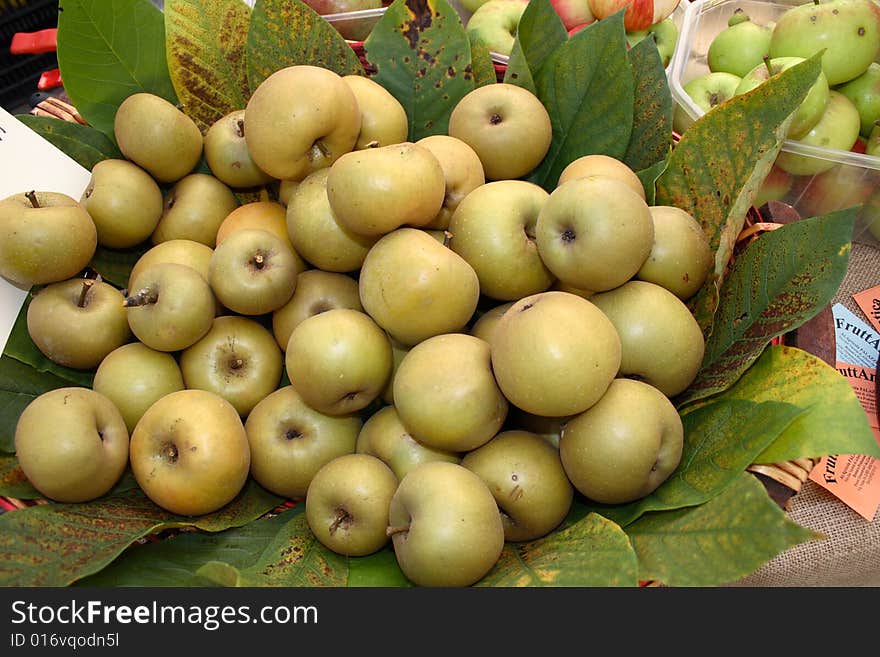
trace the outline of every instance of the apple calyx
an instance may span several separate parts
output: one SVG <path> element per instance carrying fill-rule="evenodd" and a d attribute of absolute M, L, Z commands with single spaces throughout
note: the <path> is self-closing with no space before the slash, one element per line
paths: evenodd
<path fill-rule="evenodd" d="M 354 521 L 354 517 L 343 508 L 339 507 L 335 510 L 336 514 L 335 517 L 328 529 L 331 536 L 341 527 L 347 528 Z"/>
<path fill-rule="evenodd" d="M 326 145 L 319 139 L 314 142 L 308 156 L 310 162 L 314 162 L 324 158 L 329 158 L 331 154 Z"/>
<path fill-rule="evenodd" d="M 235 127 L 236 125 L 236 133 L 239 138 L 244 138 L 245 131 L 244 122 L 243 118 L 239 118 L 236 122 Z"/>
<path fill-rule="evenodd" d="M 39 208 L 41 207 L 38 201 L 35 190 L 31 190 L 25 194 L 26 197 L 31 204 L 33 208 Z"/>
<path fill-rule="evenodd" d="M 173 464 L 177 462 L 179 454 L 177 447 L 174 443 L 168 442 L 163 445 L 160 451 L 160 455 L 167 461 Z"/>
<path fill-rule="evenodd" d="M 133 295 L 127 296 L 122 304 L 127 308 L 134 307 L 138 307 L 157 303 L 159 296 L 158 291 L 151 287 L 143 288 Z"/>

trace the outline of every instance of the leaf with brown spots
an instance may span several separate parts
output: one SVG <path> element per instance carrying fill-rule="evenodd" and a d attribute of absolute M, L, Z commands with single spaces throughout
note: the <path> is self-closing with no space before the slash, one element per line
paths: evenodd
<path fill-rule="evenodd" d="M 519 543 L 506 543 L 499 560 L 490 572 L 476 586 L 519 587 L 548 586 L 598 586 L 607 587 L 636 586 L 638 568 L 635 553 L 625 533 L 617 524 L 595 513 L 591 513 L 578 521 L 537 540 Z"/>
<path fill-rule="evenodd" d="M 704 228 L 715 256 L 714 273 L 689 303 L 706 335 L 710 332 L 717 303 L 717 294 L 733 251 L 733 247 L 759 188 L 780 151 L 791 115 L 800 104 L 821 71 L 820 53 L 774 76 L 750 92 L 735 96 L 702 116 L 686 131 L 672 151 L 668 165 L 657 181 L 655 204 L 679 207 L 694 216 Z"/>
<path fill-rule="evenodd" d="M 237 568 L 228 563 L 214 562 L 208 563 L 197 571 L 198 575 L 225 586 L 267 586 L 290 587 L 346 586 L 348 578 L 347 558 L 327 549 L 316 539 L 309 527 L 304 513 L 297 513 L 278 532 L 274 541 L 267 546 L 255 562 L 243 568 Z"/>
<path fill-rule="evenodd" d="M 821 539 L 821 535 L 790 520 L 785 512 L 771 499 L 763 485 L 751 474 L 743 472 L 721 493 L 702 505 L 679 510 L 646 515 L 627 527 L 626 531 L 638 556 L 640 579 L 657 581 L 670 586 L 719 586 L 734 582 L 751 573 L 769 560 L 793 546 L 807 541 Z"/>
<path fill-rule="evenodd" d="M 43 497 L 30 483 L 21 468 L 16 457 L 12 455 L 0 455 L 0 495 L 23 500 L 31 500 Z"/>
<path fill-rule="evenodd" d="M 0 515 L 0 586 L 66 586 L 87 575 L 97 572 L 110 563 L 137 540 L 165 529 L 191 527 L 212 532 L 249 523 L 277 506 L 282 500 L 249 480 L 242 492 L 230 503 L 216 512 L 197 517 L 180 516 L 163 510 L 147 498 L 139 488 L 130 489 L 117 495 L 82 504 L 42 504 Z"/>
<path fill-rule="evenodd" d="M 232 111 L 244 108 L 249 95 L 245 49 L 251 10 L 242 0 L 166 0 L 164 5 L 167 60 L 171 79 L 184 112 L 193 119 L 204 133 L 216 121 Z"/>
<path fill-rule="evenodd" d="M 560 17 L 549 0 L 533 0 L 528 3 L 518 23 L 514 44 L 505 73 L 504 82 L 517 85 L 536 93 L 534 78 L 535 73 L 540 70 L 544 62 L 551 53 L 568 39 L 568 35 Z"/>
<path fill-rule="evenodd" d="M 788 346 L 769 346 L 734 385 L 718 396 L 693 403 L 683 410 L 685 420 L 704 404 L 718 402 L 729 403 L 735 400 L 751 400 L 755 402 L 782 401 L 805 409 L 770 445 L 752 460 L 756 463 L 776 463 L 806 458 L 816 458 L 830 454 L 868 454 L 880 458 L 880 449 L 868 422 L 864 408 L 846 378 L 820 358 L 801 349 Z"/>
<path fill-rule="evenodd" d="M 668 157 L 672 144 L 672 126 L 673 104 L 665 69 L 655 43 L 652 39 L 643 39 L 628 51 L 635 82 L 633 127 L 628 148 L 623 160 L 629 167 L 638 172 L 648 168 Z"/>
<path fill-rule="evenodd" d="M 774 337 L 795 329 L 811 318 L 830 302 L 843 280 L 849 260 L 856 207 L 784 225 L 762 235 L 737 256 L 720 292 L 720 298 L 712 333 L 707 340 L 701 368 L 692 384 L 674 400 L 679 407 L 688 402 L 720 392 L 732 385 L 750 366 Z"/>
<path fill-rule="evenodd" d="M 460 99 L 475 88 L 476 82 L 472 67 L 471 47 L 458 13 L 446 0 L 395 0 L 377 23 L 364 45 L 367 59 L 376 70 L 374 79 L 389 91 L 403 106 L 407 114 L 410 128 L 408 140 L 415 141 L 432 134 L 446 134 L 451 111 Z"/>
<path fill-rule="evenodd" d="M 334 71 L 341 75 L 352 74 L 365 74 L 364 67 L 354 50 L 331 24 L 310 7 L 299 0 L 263 0 L 255 4 L 251 15 L 246 44 L 246 61 L 248 82 L 251 93 L 264 80 L 277 70 L 292 65 L 306 64 L 323 67 Z"/>

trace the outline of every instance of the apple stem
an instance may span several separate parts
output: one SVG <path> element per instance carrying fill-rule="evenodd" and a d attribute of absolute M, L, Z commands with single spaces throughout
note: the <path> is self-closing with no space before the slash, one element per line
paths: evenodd
<path fill-rule="evenodd" d="M 408 532 L 410 528 L 409 524 L 405 526 L 392 526 L 386 528 L 386 536 L 390 537 L 395 534 Z"/>
<path fill-rule="evenodd" d="M 86 298 L 89 291 L 93 285 L 97 281 L 94 279 L 83 279 L 82 289 L 77 304 L 79 308 L 84 308 L 86 304 Z"/>
<path fill-rule="evenodd" d="M 453 235 L 450 231 L 446 230 L 444 230 L 444 236 L 443 245 L 447 247 L 448 247 Z"/>
<path fill-rule="evenodd" d="M 124 307 L 137 307 L 156 303 L 158 300 L 158 293 L 151 288 L 143 288 L 135 294 L 127 297 L 124 301 Z"/>
<path fill-rule="evenodd" d="M 366 144 L 365 148 L 375 148 L 379 147 L 380 143 L 376 140 L 372 140 Z"/>
<path fill-rule="evenodd" d="M 773 71 L 770 62 L 770 56 L 765 54 L 762 58 L 762 59 L 768 71 L 768 72 L 771 76 L 773 75 Z"/>
<path fill-rule="evenodd" d="M 24 194 L 34 208 L 39 208 L 41 207 L 36 196 L 36 192 L 33 190 Z"/>
<path fill-rule="evenodd" d="M 336 530 L 344 523 L 348 522 L 353 518 L 348 512 L 341 508 L 336 509 L 336 515 L 328 530 L 331 535 L 335 534 Z"/>

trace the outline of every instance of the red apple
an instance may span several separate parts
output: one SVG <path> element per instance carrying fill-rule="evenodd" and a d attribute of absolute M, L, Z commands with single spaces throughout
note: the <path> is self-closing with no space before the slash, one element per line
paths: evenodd
<path fill-rule="evenodd" d="M 592 22 L 586 23 L 582 23 L 574 26 L 568 30 L 568 36 L 570 37 L 591 24 Z M 629 45 L 627 42 L 627 49 L 629 49 Z"/>
<path fill-rule="evenodd" d="M 586 25 L 594 21 L 594 17 L 590 8 L 589 0 L 549 0 L 551 4 L 562 21 L 565 28 L 571 35 L 573 28 Z"/>
<path fill-rule="evenodd" d="M 594 17 L 598 20 L 608 17 L 625 8 L 624 27 L 627 32 L 646 30 L 654 24 L 663 20 L 672 14 L 681 0 L 589 0 L 590 9 Z"/>

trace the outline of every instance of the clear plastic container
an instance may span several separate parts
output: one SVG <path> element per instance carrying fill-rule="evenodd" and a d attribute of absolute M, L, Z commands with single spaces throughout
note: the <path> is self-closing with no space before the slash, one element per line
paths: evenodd
<path fill-rule="evenodd" d="M 783 144 L 781 158 L 787 153 L 817 160 L 822 171 L 813 175 L 790 175 L 775 166 L 759 195 L 761 200 L 767 199 L 790 206 L 797 213 L 785 215 L 791 218 L 818 216 L 836 210 L 857 206 L 859 214 L 853 240 L 877 245 L 880 238 L 880 158 L 862 153 L 825 148 L 787 139 Z M 685 7 L 678 44 L 670 65 L 669 74 L 670 88 L 674 101 L 695 121 L 704 111 L 692 100 L 683 87 L 689 81 L 709 71 L 707 60 L 708 48 L 715 36 L 727 27 L 727 21 L 736 8 L 741 7 L 753 21 L 760 23 L 775 21 L 789 8 L 813 0 L 782 0 L 775 2 L 759 0 L 694 0 Z"/>
<path fill-rule="evenodd" d="M 386 11 L 387 5 L 379 8 L 354 11 L 342 13 L 326 14 L 322 16 L 347 40 L 355 42 L 363 42 Z"/>

